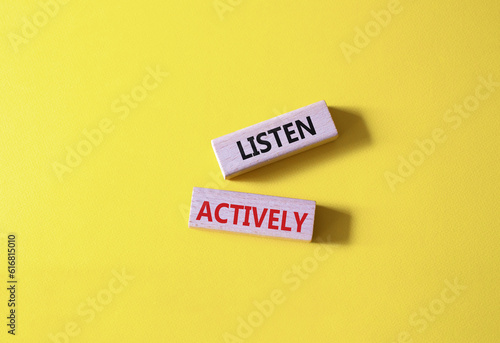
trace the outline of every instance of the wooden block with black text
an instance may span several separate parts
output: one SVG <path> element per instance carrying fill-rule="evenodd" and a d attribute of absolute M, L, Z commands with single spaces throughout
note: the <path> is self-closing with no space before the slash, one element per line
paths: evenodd
<path fill-rule="evenodd" d="M 195 187 L 193 191 L 189 219 L 189 228 L 201 228 L 249 234 L 307 241 L 312 240 L 316 203 L 314 201 L 238 192 L 227 191 Z"/>
<path fill-rule="evenodd" d="M 212 140 L 212 145 L 224 178 L 227 179 L 314 147 L 331 141 L 337 138 L 338 133 L 325 101 L 320 101 L 240 130 Z"/>

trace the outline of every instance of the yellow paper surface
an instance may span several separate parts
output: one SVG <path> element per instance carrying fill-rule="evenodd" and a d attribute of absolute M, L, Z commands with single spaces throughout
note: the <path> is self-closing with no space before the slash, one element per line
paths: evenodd
<path fill-rule="evenodd" d="M 500 338 L 499 200 L 500 2 L 496 1 L 262 1 L 258 0 L 107 2 L 103 1 L 1 1 L 0 5 L 0 149 L 1 153 L 0 214 L 0 342 L 498 342 Z M 193 186 L 317 200 L 315 240 L 312 244 L 188 229 L 186 223 Z M 338 140 L 228 181 L 223 180 L 210 144 L 212 139 L 323 99 L 327 102 L 339 131 Z M 15 276 L 10 280 L 8 269 L 8 234 L 16 235 Z M 15 280 L 15 308 L 9 307 L 9 281 Z M 10 309 L 15 309 L 15 336 L 8 333 Z"/>

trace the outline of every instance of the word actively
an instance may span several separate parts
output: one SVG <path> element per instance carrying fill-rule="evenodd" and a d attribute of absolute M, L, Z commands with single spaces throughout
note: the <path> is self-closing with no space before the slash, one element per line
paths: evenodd
<path fill-rule="evenodd" d="M 249 127 L 212 140 L 212 145 L 224 177 L 227 179 L 270 163 L 333 140 L 339 135 L 332 119 L 325 101 L 321 101 L 254 125 Z"/>
<path fill-rule="evenodd" d="M 237 192 L 226 191 L 194 187 L 193 192 L 189 222 L 189 228 L 203 228 L 276 237 L 311 241 L 312 237 L 316 203 L 313 201 Z"/>

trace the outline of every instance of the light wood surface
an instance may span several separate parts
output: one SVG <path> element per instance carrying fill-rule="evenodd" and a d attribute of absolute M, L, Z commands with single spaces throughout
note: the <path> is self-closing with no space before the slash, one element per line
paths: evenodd
<path fill-rule="evenodd" d="M 227 191 L 195 187 L 193 191 L 189 220 L 189 228 L 202 228 L 273 237 L 311 241 L 312 238 L 316 204 L 314 201 L 238 192 Z"/>
<path fill-rule="evenodd" d="M 301 108 L 212 140 L 212 146 L 224 177 L 228 179 L 273 162 L 336 139 L 338 133 L 325 101 L 320 101 Z"/>

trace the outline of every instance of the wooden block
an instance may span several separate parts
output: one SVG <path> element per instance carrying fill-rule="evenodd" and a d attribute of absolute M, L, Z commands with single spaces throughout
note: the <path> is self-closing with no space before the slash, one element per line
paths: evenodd
<path fill-rule="evenodd" d="M 313 232 L 316 202 L 313 201 L 237 192 L 195 187 L 193 190 L 189 221 L 189 228 L 202 228 L 274 237 L 311 241 Z"/>
<path fill-rule="evenodd" d="M 324 100 L 307 106 L 226 135 L 212 140 L 212 145 L 225 180 L 230 178 L 273 162 L 328 142 L 337 138 L 338 133 Z"/>

